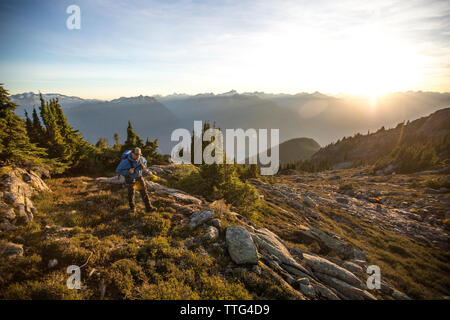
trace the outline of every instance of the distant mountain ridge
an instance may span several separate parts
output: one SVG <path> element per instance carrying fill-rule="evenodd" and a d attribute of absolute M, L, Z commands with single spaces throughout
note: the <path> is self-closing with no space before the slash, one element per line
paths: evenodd
<path fill-rule="evenodd" d="M 11 95 L 10 97 L 11 101 L 19 105 L 20 109 L 18 113 L 22 112 L 20 115 L 23 116 L 23 109 L 27 109 L 28 112 L 34 106 L 38 107 L 40 104 L 40 94 L 32 92 L 27 92 L 19 94 Z M 95 99 L 85 99 L 75 96 L 69 96 L 57 93 L 47 93 L 42 95 L 45 100 L 48 100 L 57 98 L 63 108 L 68 108 L 84 103 L 93 103 L 98 102 L 103 100 Z"/>
<path fill-rule="evenodd" d="M 403 121 L 416 119 L 443 108 L 450 107 L 450 93 L 418 92 L 406 92 L 394 93 L 378 98 L 374 106 L 368 98 L 341 95 L 337 97 L 326 95 L 319 92 L 291 94 L 273 94 L 261 92 L 246 92 L 242 93 L 232 90 L 221 94 L 207 93 L 192 95 L 180 93 L 164 96 L 151 96 L 123 97 L 109 101 L 93 100 L 54 94 L 44 94 L 45 99 L 58 98 L 63 108 L 68 111 L 83 105 L 83 108 L 67 112 L 68 121 L 80 130 L 89 141 L 95 143 L 99 137 L 108 138 L 111 142 L 114 132 L 118 132 L 120 136 L 124 137 L 123 119 L 140 122 L 136 131 L 144 137 L 158 138 L 162 152 L 169 153 L 174 143 L 169 140 L 172 128 L 184 128 L 192 130 L 194 120 L 206 120 L 214 122 L 221 128 L 253 128 L 280 129 L 280 143 L 299 137 L 310 137 L 322 145 L 326 145 L 344 136 L 350 136 L 359 132 L 375 131 L 382 126 L 392 127 Z M 12 100 L 21 106 L 16 110 L 17 115 L 24 116 L 24 109 L 31 111 L 33 105 L 39 106 L 38 94 L 11 95 Z M 108 110 L 109 114 L 104 117 L 96 115 L 97 121 L 92 121 L 91 110 L 97 114 L 102 110 Z M 154 112 L 142 108 L 145 104 L 157 106 Z M 119 107 L 126 107 L 126 111 L 119 110 Z M 139 116 L 140 109 L 146 111 Z M 111 123 L 105 123 L 106 118 Z M 106 107 L 115 105 L 115 108 Z"/>

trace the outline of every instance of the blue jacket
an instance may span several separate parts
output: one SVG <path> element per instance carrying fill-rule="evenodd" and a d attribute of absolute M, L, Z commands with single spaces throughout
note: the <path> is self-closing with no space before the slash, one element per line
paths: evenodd
<path fill-rule="evenodd" d="M 139 160 L 134 160 L 131 155 L 131 151 L 125 151 L 122 156 L 122 157 L 121 161 L 116 169 L 116 173 L 121 175 L 128 176 L 133 179 L 135 179 L 138 177 L 142 176 L 142 167 L 140 164 L 140 160 L 142 160 L 143 165 L 147 167 L 147 162 L 145 158 L 141 155 Z M 130 175 L 129 170 L 131 168 L 135 168 L 134 173 Z"/>

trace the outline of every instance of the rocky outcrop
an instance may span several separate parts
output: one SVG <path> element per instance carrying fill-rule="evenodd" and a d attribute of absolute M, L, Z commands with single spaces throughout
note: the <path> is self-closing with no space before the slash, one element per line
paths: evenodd
<path fill-rule="evenodd" d="M 26 223 L 32 220 L 36 211 L 30 197 L 37 192 L 46 191 L 51 191 L 40 177 L 40 175 L 31 170 L 27 170 L 20 168 L 2 167 L 0 170 L 1 174 L 0 179 L 0 229 L 4 231 L 14 229 L 14 225 L 17 223 Z"/>
<path fill-rule="evenodd" d="M 361 189 L 342 190 L 332 185 L 317 185 L 310 182 L 325 180 L 320 174 L 291 175 L 284 183 L 279 182 L 275 184 L 265 183 L 261 181 L 249 180 L 262 194 L 274 199 L 276 203 L 282 202 L 290 206 L 294 211 L 307 213 L 304 217 L 304 227 L 300 227 L 297 235 L 299 239 L 307 243 L 315 241 L 323 248 L 334 251 L 340 257 L 345 260 L 358 259 L 363 253 L 353 248 L 343 239 L 313 227 L 309 225 L 310 218 L 320 219 L 320 212 L 322 208 L 340 211 L 340 215 L 331 215 L 330 217 L 340 223 L 346 223 L 350 222 L 343 216 L 355 217 L 387 230 L 424 242 L 429 241 L 444 249 L 449 249 L 449 238 L 448 229 L 444 220 L 445 214 L 439 214 L 430 206 L 425 206 L 427 202 L 431 204 L 438 202 L 447 207 L 450 203 L 449 197 L 442 194 L 437 189 L 425 197 L 415 197 L 417 202 L 399 202 L 393 197 L 409 197 L 413 191 L 407 187 L 404 192 L 398 191 L 406 187 L 401 184 L 394 184 L 378 182 L 372 178 L 367 179 L 365 171 L 352 175 L 353 183 Z M 425 192 L 429 189 L 424 188 L 420 191 Z M 364 232 L 356 228 L 356 232 Z M 334 177 L 334 171 L 329 174 Z M 382 189 L 392 189 L 389 192 Z M 310 183 L 304 183 L 309 179 Z M 375 188 L 381 187 L 381 191 Z M 332 179 L 331 184 L 336 182 Z"/>
<path fill-rule="evenodd" d="M 259 259 L 256 247 L 249 232 L 244 228 L 240 226 L 229 226 L 226 230 L 226 240 L 228 251 L 232 260 L 237 264 L 257 264 Z"/>
<path fill-rule="evenodd" d="M 258 263 L 258 255 L 266 268 L 270 269 L 270 274 L 278 280 L 283 279 L 282 284 L 289 292 L 297 291 L 300 297 L 308 299 L 330 299 L 334 300 L 345 299 L 377 299 L 374 295 L 365 290 L 365 286 L 359 277 L 365 276 L 360 272 L 363 268 L 352 262 L 345 263 L 352 269 L 358 271 L 357 275 L 346 269 L 324 258 L 303 251 L 290 249 L 276 234 L 264 228 L 258 228 L 248 225 L 246 226 L 229 226 L 226 231 L 226 241 L 231 260 L 238 265 Z M 295 252 L 298 259 L 293 256 L 290 251 Z"/>

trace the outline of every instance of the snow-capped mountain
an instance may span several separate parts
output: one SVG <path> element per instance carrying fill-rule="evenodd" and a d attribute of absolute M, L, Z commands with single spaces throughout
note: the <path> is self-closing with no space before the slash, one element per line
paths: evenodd
<path fill-rule="evenodd" d="M 40 104 L 40 97 L 39 93 L 29 92 L 18 94 L 10 96 L 11 100 L 19 106 L 16 110 L 16 113 L 22 116 L 25 110 L 30 113 L 33 107 L 39 108 Z M 46 101 L 57 98 L 63 109 L 67 109 L 80 104 L 85 103 L 92 103 L 99 102 L 102 100 L 92 99 L 84 99 L 79 97 L 73 96 L 69 96 L 61 94 L 55 93 L 49 93 L 45 94 L 41 94 Z"/>

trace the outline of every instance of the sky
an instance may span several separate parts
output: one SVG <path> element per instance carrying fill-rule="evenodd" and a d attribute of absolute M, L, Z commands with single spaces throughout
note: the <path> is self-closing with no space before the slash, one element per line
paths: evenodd
<path fill-rule="evenodd" d="M 413 90 L 450 92 L 450 1 L 417 0 L 403 1 L 372 0 L 286 1 L 272 0 L 184 1 L 91 0 L 83 1 L 47 0 L 1 0 L 0 5 L 0 81 L 11 94 L 26 92 L 58 93 L 86 98 L 110 99 L 126 96 L 184 93 L 192 94 L 209 92 L 220 93 L 234 89 L 240 92 L 261 91 L 275 93 L 321 92 L 332 94 L 342 93 L 375 96 L 388 92 Z M 67 29 L 66 22 L 70 15 L 65 10 L 72 4 L 79 6 L 81 14 L 80 30 Z"/>

